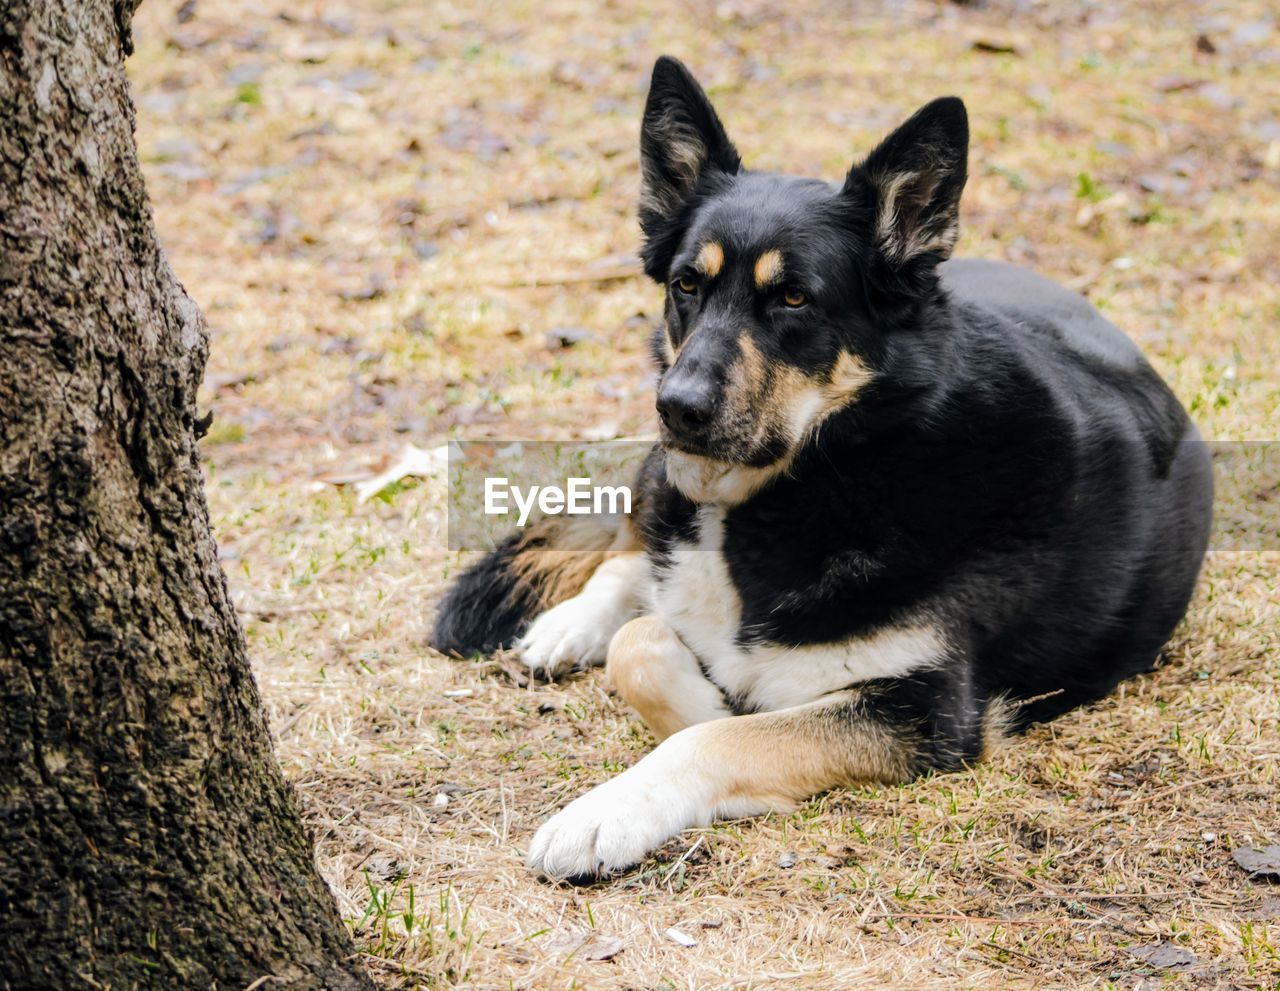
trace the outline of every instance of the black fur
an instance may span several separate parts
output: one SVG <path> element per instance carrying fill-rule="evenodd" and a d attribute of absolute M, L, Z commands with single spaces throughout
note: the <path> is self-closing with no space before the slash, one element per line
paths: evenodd
<path fill-rule="evenodd" d="M 675 451 L 739 465 L 787 467 L 725 516 L 722 552 L 742 607 L 738 643 L 793 646 L 839 642 L 923 615 L 945 633 L 947 656 L 940 667 L 874 685 L 880 718 L 900 721 L 920 733 L 922 766 L 947 767 L 982 750 L 984 716 L 995 699 L 1032 700 L 1014 712 L 1019 727 L 1105 695 L 1121 680 L 1151 667 L 1188 605 L 1207 543 L 1213 491 L 1208 456 L 1182 406 L 1129 340 L 1082 298 L 1028 272 L 994 262 L 948 261 L 966 172 L 968 123 L 962 102 L 951 97 L 928 104 L 836 184 L 746 171 L 703 92 L 680 64 L 665 58 L 656 65 L 641 141 L 647 201 L 641 215 L 646 272 L 667 287 L 667 329 L 654 346 L 664 386 L 678 376 L 713 389 L 719 412 L 690 437 L 667 430 L 641 476 L 637 520 L 659 585 L 670 580 L 674 551 L 699 539 L 699 506 L 669 482 L 666 466 Z M 762 418 L 782 372 L 819 385 L 850 358 L 868 371 L 866 387 L 801 438 Z M 444 611 L 487 611 L 504 565 L 500 553 L 452 591 Z M 765 371 L 753 415 L 726 408 L 749 350 L 762 357 Z M 764 289 L 753 280 L 752 261 L 772 249 L 785 259 L 785 277 Z M 712 279 L 698 272 L 695 258 L 709 240 L 723 249 L 724 270 Z M 751 696 L 728 696 L 737 713 L 755 709 Z"/>
<path fill-rule="evenodd" d="M 540 598 L 533 586 L 519 579 L 512 562 L 522 546 L 519 538 L 513 535 L 472 566 L 450 585 L 439 608 L 429 643 L 435 650 L 462 656 L 491 653 L 511 646 L 526 627 L 537 610 Z"/>
<path fill-rule="evenodd" d="M 441 604 L 428 644 L 437 650 L 461 656 L 483 654 L 512 647 L 535 616 L 559 599 L 577 592 L 588 573 L 604 560 L 604 553 L 617 536 L 617 520 L 596 518 L 570 532 L 563 517 L 542 517 L 523 531 L 512 535 L 470 567 L 450 585 Z"/>
<path fill-rule="evenodd" d="M 1055 693 L 1017 711 L 1015 725 L 1053 716 L 1105 694 L 1122 679 L 1150 667 L 1187 606 L 1207 540 L 1212 487 L 1206 449 L 1161 380 L 1086 303 L 1034 276 L 989 263 L 953 262 L 943 266 L 940 292 L 913 332 L 951 339 L 935 390 L 880 391 L 828 424 L 787 474 L 727 515 L 724 552 L 742 604 L 741 642 L 813 645 L 865 634 L 921 607 L 942 622 L 954 653 L 946 669 L 928 674 L 936 714 L 967 728 L 956 749 L 970 755 L 980 746 L 980 717 L 991 697 L 1027 698 Z M 660 582 L 672 548 L 697 538 L 696 505 L 656 477 L 639 528 L 649 542 Z M 1132 365 L 1125 369 L 1072 352 L 1076 333 L 1101 330 Z M 1055 324 L 1021 307 L 1062 304 L 1072 318 Z M 992 301 L 989 288 L 998 280 L 1023 293 Z M 752 711 L 748 700 L 732 699 L 735 711 Z"/>

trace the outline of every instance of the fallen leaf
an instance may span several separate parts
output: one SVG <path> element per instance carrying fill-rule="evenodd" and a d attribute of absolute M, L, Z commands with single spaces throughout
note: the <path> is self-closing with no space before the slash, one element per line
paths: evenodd
<path fill-rule="evenodd" d="M 1177 971 L 1187 970 L 1198 962 L 1198 958 L 1190 951 L 1167 942 L 1127 948 L 1127 952 L 1156 968 Z"/>
<path fill-rule="evenodd" d="M 589 932 L 568 932 L 555 935 L 543 945 L 547 952 L 566 957 L 572 956 L 578 959 L 597 961 L 609 960 L 623 951 L 625 944 L 620 938 L 601 933 Z"/>
<path fill-rule="evenodd" d="M 1280 881 L 1280 843 L 1264 847 L 1252 846 L 1237 847 L 1233 852 L 1233 857 L 1238 865 L 1255 879 L 1265 877 Z"/>
<path fill-rule="evenodd" d="M 609 960 L 624 950 L 624 943 L 622 939 L 602 934 L 594 934 L 581 948 L 578 953 L 579 958 L 590 960 Z"/>
<path fill-rule="evenodd" d="M 407 444 L 394 464 L 384 471 L 371 479 L 358 483 L 356 487 L 358 501 L 362 503 L 378 493 L 388 486 L 410 475 L 429 477 L 443 472 L 448 464 L 448 448 L 443 445 L 426 451 L 411 444 Z"/>

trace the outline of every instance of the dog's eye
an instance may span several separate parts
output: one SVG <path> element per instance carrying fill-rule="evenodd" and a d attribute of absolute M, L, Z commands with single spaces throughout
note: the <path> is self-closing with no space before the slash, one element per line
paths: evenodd
<path fill-rule="evenodd" d="M 697 285 L 695 281 L 687 277 L 681 277 L 676 282 L 676 286 L 679 292 L 686 295 L 691 295 L 697 292 Z"/>
<path fill-rule="evenodd" d="M 790 308 L 798 308 L 804 306 L 808 301 L 806 295 L 800 290 L 794 287 L 789 287 L 783 290 L 782 298 L 785 305 Z"/>

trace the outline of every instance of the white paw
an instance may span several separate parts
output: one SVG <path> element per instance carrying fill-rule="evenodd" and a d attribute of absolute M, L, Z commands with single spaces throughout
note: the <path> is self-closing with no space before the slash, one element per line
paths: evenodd
<path fill-rule="evenodd" d="M 533 670 L 551 677 L 575 667 L 604 664 L 609 643 L 614 633 L 629 617 L 629 612 L 618 608 L 612 601 L 589 595 L 579 595 L 560 604 L 538 617 L 515 645 L 524 663 Z"/>
<path fill-rule="evenodd" d="M 704 809 L 692 794 L 681 794 L 678 781 L 647 781 L 645 773 L 628 778 L 642 768 L 638 765 L 630 771 L 591 790 L 544 823 L 535 834 L 527 858 L 528 867 L 552 879 L 585 878 L 610 874 L 631 866 L 689 826 L 710 822 L 712 809 Z"/>

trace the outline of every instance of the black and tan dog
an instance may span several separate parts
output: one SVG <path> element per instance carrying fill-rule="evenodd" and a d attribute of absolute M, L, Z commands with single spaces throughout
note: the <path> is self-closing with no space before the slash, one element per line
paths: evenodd
<path fill-rule="evenodd" d="M 1206 546 L 1213 493 L 1208 456 L 1184 410 L 1131 342 L 1083 299 L 1025 271 L 992 262 L 946 261 L 956 240 L 958 203 L 966 179 L 967 117 L 958 98 L 938 99 L 915 114 L 837 184 L 747 171 L 702 90 L 681 63 L 665 57 L 655 67 L 642 129 L 644 266 L 666 289 L 666 326 L 654 340 L 661 435 L 641 474 L 636 512 L 620 534 L 552 521 L 513 539 L 458 580 L 445 600 L 433 640 L 439 648 L 464 653 L 514 643 L 529 666 L 548 673 L 605 661 L 614 687 L 664 742 L 634 767 L 578 799 L 541 826 L 528 853 L 531 866 L 552 877 L 594 876 L 627 867 L 688 826 L 782 808 L 828 788 L 859 781 L 898 781 L 980 757 L 995 736 L 1103 696 L 1124 678 L 1149 668 L 1186 609 Z"/>

